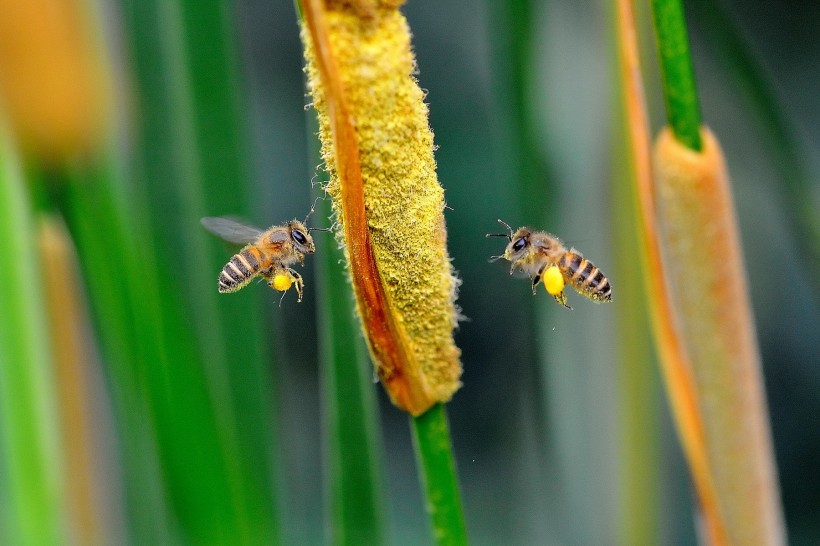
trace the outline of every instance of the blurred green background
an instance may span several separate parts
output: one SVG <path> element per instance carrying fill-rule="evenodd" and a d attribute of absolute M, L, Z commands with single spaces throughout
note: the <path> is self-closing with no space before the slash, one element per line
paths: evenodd
<path fill-rule="evenodd" d="M 0 224 L 5 247 L 6 293 L 31 280 L 12 250 L 32 245 L 38 219 L 62 217 L 77 248 L 90 327 L 81 330 L 89 348 L 82 362 L 91 467 L 99 543 L 254 543 L 320 544 L 327 541 L 326 429 L 317 346 L 325 326 L 315 312 L 322 290 L 314 276 L 318 256 L 307 260 L 303 303 L 255 285 L 233 295 L 216 295 L 216 276 L 235 249 L 210 237 L 198 226 L 200 216 L 239 215 L 262 227 L 305 215 L 316 194 L 317 160 L 312 110 L 307 110 L 297 18 L 290 0 L 122 1 L 93 4 L 100 42 L 112 64 L 116 111 L 107 142 L 93 157 L 56 168 L 29 155 L 19 159 L 13 146 L 5 144 L 2 153 L 8 207 L 24 217 Z M 421 86 L 427 90 L 441 183 L 446 190 L 450 254 L 463 280 L 458 301 L 466 318 L 455 335 L 463 352 L 464 384 L 448 408 L 469 533 L 474 544 L 695 544 L 692 492 L 663 394 L 645 319 L 625 171 L 615 66 L 613 6 L 608 2 L 484 2 L 411 0 L 404 9 L 414 35 Z M 791 544 L 820 543 L 820 322 L 817 241 L 793 203 L 817 211 L 820 138 L 820 4 L 806 1 L 697 1 L 687 2 L 694 62 L 706 122 L 722 141 L 732 177 L 762 357 L 785 514 Z M 46 401 L 57 386 L 52 356 L 16 352 L 20 322 L 43 333 L 47 312 L 33 295 L 21 305 L 0 297 L 0 351 L 3 434 L 0 532 L 12 539 L 26 532 L 44 543 L 74 534 L 64 463 L 48 459 L 25 465 L 14 431 L 71 444 L 63 406 Z M 503 241 L 483 237 L 498 230 L 497 219 L 552 231 L 602 267 L 614 285 L 614 303 L 602 307 L 570 295 L 571 313 L 486 259 L 503 251 Z M 405 415 L 392 407 L 379 385 L 372 384 L 378 407 L 377 459 L 386 534 L 393 544 L 431 544 Z M 662 126 L 663 113 L 646 5 L 639 4 L 653 130 Z M 315 234 L 319 254 L 333 247 L 332 237 Z M 30 420 L 12 410 L 29 406 L 43 419 Z M 25 376 L 30 357 L 43 372 Z M 312 225 L 328 226 L 327 216 L 315 215 Z M 328 282 L 342 283 L 337 269 Z"/>

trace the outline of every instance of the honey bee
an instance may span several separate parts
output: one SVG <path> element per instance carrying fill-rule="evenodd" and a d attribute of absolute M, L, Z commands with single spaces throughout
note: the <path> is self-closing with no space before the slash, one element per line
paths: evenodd
<path fill-rule="evenodd" d="M 568 304 L 563 288 L 565 284 L 569 284 L 579 293 L 597 302 L 611 302 L 612 289 L 608 279 L 592 262 L 586 259 L 574 248 L 567 249 L 557 237 L 549 233 L 536 231 L 523 227 L 515 231 L 505 222 L 498 220 L 510 233 L 487 234 L 487 237 L 504 237 L 510 240 L 503 255 L 491 257 L 492 261 L 503 258 L 511 262 L 510 275 L 519 269 L 531 277 L 533 294 L 535 294 L 537 285 L 548 276 L 550 281 L 544 284 L 557 302 L 568 309 L 573 309 Z"/>
<path fill-rule="evenodd" d="M 271 288 L 285 292 L 293 285 L 297 293 L 297 301 L 302 302 L 304 282 L 300 274 L 288 266 L 297 262 L 304 265 L 304 256 L 315 253 L 315 245 L 310 231 L 331 231 L 325 228 L 307 228 L 303 222 L 293 220 L 281 225 L 262 230 L 225 217 L 206 217 L 201 219 L 202 225 L 210 232 L 229 242 L 246 245 L 236 254 L 232 256 L 220 273 L 218 279 L 218 292 L 229 293 L 240 290 L 258 275 L 265 279 Z"/>

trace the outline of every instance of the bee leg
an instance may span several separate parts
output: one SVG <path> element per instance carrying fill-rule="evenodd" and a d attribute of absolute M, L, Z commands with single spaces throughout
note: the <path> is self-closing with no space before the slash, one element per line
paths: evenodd
<path fill-rule="evenodd" d="M 522 260 L 517 260 L 519 261 L 512 262 L 509 274 L 512 275 L 514 274 L 519 265 L 521 261 Z"/>
<path fill-rule="evenodd" d="M 541 282 L 543 269 L 540 271 L 533 277 L 532 282 L 532 291 L 533 295 L 536 295 L 536 291 L 537 285 Z"/>
<path fill-rule="evenodd" d="M 260 271 L 259 276 L 264 279 L 270 288 L 276 290 L 275 283 L 275 279 L 277 275 L 281 273 L 281 271 L 275 271 L 272 267 L 267 269 Z M 279 303 L 280 307 L 286 291 L 283 291 L 282 296 Z"/>
<path fill-rule="evenodd" d="M 558 294 L 554 295 L 554 299 L 560 304 L 564 307 L 570 310 L 574 309 L 568 304 L 567 299 L 565 292 L 563 292 L 563 291 Z"/>
<path fill-rule="evenodd" d="M 285 269 L 289 275 L 294 283 L 294 287 L 297 293 L 297 302 L 302 302 L 304 282 L 302 276 L 296 271 L 290 268 Z"/>
<path fill-rule="evenodd" d="M 532 280 L 532 289 L 533 295 L 536 295 L 536 290 L 537 286 L 542 280 L 544 272 L 547 268 L 549 264 L 544 264 L 535 275 Z"/>
<path fill-rule="evenodd" d="M 273 289 L 283 292 L 282 299 L 292 283 L 296 290 L 298 303 L 302 301 L 303 289 L 304 283 L 301 275 L 296 271 L 290 268 L 283 268 L 275 270 L 271 268 L 259 273 L 266 280 L 268 285 Z M 284 286 L 277 286 L 277 281 L 280 276 L 290 280 L 289 284 L 286 279 Z"/>
<path fill-rule="evenodd" d="M 274 272 L 272 268 L 268 268 L 259 271 L 259 276 L 258 280 L 264 279 L 267 283 L 269 285 L 272 287 L 273 285 Z"/>

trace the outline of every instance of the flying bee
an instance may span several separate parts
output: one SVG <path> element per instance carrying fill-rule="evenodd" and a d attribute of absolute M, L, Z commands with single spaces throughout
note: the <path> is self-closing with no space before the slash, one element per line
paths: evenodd
<path fill-rule="evenodd" d="M 509 241 L 503 255 L 491 257 L 492 261 L 503 258 L 511 262 L 510 275 L 519 269 L 531 277 L 533 294 L 535 294 L 537 285 L 543 281 L 548 292 L 563 306 L 570 309 L 563 288 L 565 284 L 569 284 L 579 293 L 597 302 L 610 302 L 612 290 L 608 279 L 592 262 L 586 259 L 574 248 L 567 249 L 557 237 L 549 233 L 536 231 L 523 227 L 515 231 L 505 222 L 498 220 L 510 233 L 487 234 L 487 237 L 506 237 Z"/>
<path fill-rule="evenodd" d="M 238 253 L 232 256 L 220 273 L 218 279 L 218 289 L 220 293 L 231 293 L 241 289 L 257 276 L 264 278 L 272 289 L 285 292 L 293 285 L 297 293 L 297 301 L 302 301 L 304 283 L 301 275 L 288 266 L 297 262 L 304 266 L 304 256 L 315 253 L 315 246 L 310 231 L 331 231 L 326 228 L 307 228 L 304 222 L 293 220 L 281 225 L 262 230 L 225 217 L 206 217 L 201 219 L 201 223 L 207 230 L 228 242 L 245 245 Z"/>

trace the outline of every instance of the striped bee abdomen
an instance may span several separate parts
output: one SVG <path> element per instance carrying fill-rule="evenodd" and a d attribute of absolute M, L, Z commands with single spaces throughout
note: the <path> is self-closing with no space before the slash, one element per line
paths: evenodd
<path fill-rule="evenodd" d="M 567 283 L 572 285 L 578 292 L 596 301 L 605 302 L 611 301 L 611 286 L 607 278 L 592 262 L 586 259 L 574 249 L 570 249 L 567 253 L 562 256 L 559 265 L 566 278 Z"/>
<path fill-rule="evenodd" d="M 234 292 L 245 286 L 260 271 L 261 267 L 259 251 L 253 247 L 246 247 L 232 257 L 220 273 L 218 280 L 218 289 L 220 293 L 225 293 Z"/>

